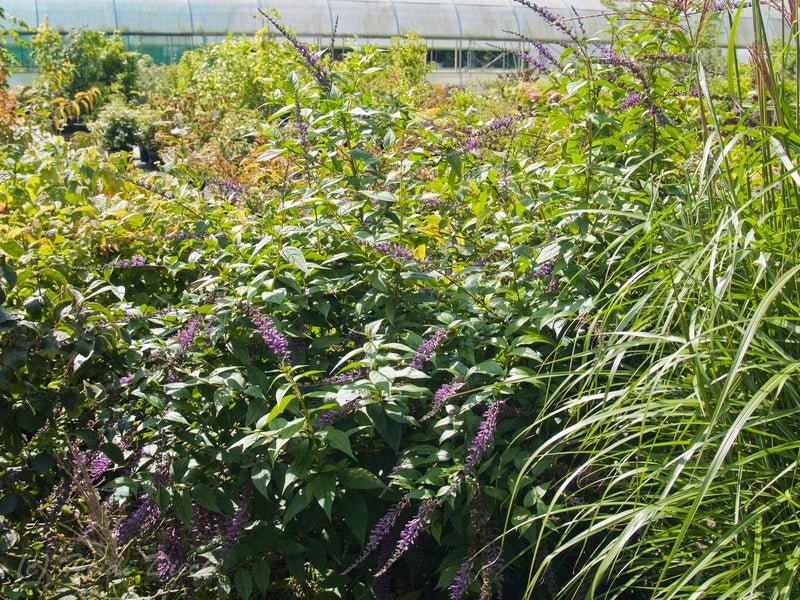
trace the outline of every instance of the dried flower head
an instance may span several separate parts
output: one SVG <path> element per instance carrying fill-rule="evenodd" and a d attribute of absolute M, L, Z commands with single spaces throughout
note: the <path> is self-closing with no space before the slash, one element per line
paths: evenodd
<path fill-rule="evenodd" d="M 384 572 L 383 574 L 374 576 L 371 587 L 375 600 L 392 600 L 394 597 L 391 585 L 391 577 L 389 572 Z M 379 552 L 376 557 L 376 563 L 379 565 L 386 563 L 391 557 L 393 546 L 388 538 L 384 538 L 380 544 Z"/>
<path fill-rule="evenodd" d="M 186 558 L 183 537 L 177 523 L 174 522 L 167 527 L 162 540 L 159 542 L 158 547 L 156 561 L 156 571 L 159 578 L 162 582 L 168 581 L 182 571 L 186 564 Z"/>

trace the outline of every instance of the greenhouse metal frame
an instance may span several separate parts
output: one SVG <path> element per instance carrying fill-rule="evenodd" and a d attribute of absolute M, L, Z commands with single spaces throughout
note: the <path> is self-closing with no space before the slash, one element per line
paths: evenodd
<path fill-rule="evenodd" d="M 6 14 L 21 20 L 34 31 L 44 23 L 63 33 L 78 29 L 118 32 L 128 48 L 151 56 L 156 63 L 175 63 L 186 50 L 222 40 L 229 34 L 251 35 L 259 31 L 276 32 L 260 12 L 274 13 L 305 42 L 328 46 L 334 27 L 337 32 L 337 47 L 346 48 L 366 44 L 386 47 L 392 38 L 414 34 L 424 39 L 429 49 L 428 58 L 441 71 L 464 73 L 500 73 L 523 68 L 517 55 L 528 47 L 515 33 L 546 43 L 563 43 L 569 41 L 563 33 L 549 24 L 533 11 L 511 0 L 224 0 L 81 0 L 78 6 L 72 0 L 6 0 L 3 4 Z M 567 22 L 579 21 L 588 36 L 600 36 L 608 27 L 608 9 L 598 0 L 584 0 L 574 3 L 557 0 L 537 0 L 537 4 Z M 741 49 L 753 42 L 753 23 L 749 15 L 744 15 L 737 31 L 736 44 Z M 782 22 L 776 11 L 770 11 L 765 25 L 769 36 L 780 37 Z M 22 69 L 34 69 L 27 51 L 12 44 L 11 49 L 20 58 Z M 730 31 L 726 19 L 721 19 L 720 46 L 725 44 Z M 16 28 L 23 38 L 32 36 L 13 23 L 7 23 L 8 27 Z"/>

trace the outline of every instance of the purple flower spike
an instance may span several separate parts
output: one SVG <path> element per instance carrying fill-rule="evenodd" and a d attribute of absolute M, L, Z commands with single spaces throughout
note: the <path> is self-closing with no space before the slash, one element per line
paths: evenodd
<path fill-rule="evenodd" d="M 106 472 L 110 468 L 113 463 L 108 457 L 103 454 L 97 454 L 92 459 L 88 467 L 88 472 L 91 479 L 96 480 Z"/>
<path fill-rule="evenodd" d="M 130 374 L 120 377 L 120 378 L 119 382 L 121 387 L 127 386 L 135 378 L 135 374 Z"/>
<path fill-rule="evenodd" d="M 620 109 L 626 109 L 640 104 L 645 101 L 645 96 L 639 92 L 632 92 L 624 99 L 620 105 Z"/>
<path fill-rule="evenodd" d="M 303 118 L 299 101 L 296 101 L 295 110 L 295 123 L 298 133 L 301 146 L 305 149 L 309 147 L 308 130 L 309 127 Z"/>
<path fill-rule="evenodd" d="M 480 140 L 476 137 L 467 138 L 462 144 L 461 148 L 463 152 L 470 152 L 478 149 L 482 146 Z"/>
<path fill-rule="evenodd" d="M 383 575 L 374 577 L 371 587 L 375 600 L 392 600 L 394 597 L 391 583 L 391 577 L 389 573 L 384 573 Z M 386 562 L 390 559 L 392 551 L 392 545 L 388 539 L 384 538 L 380 545 L 380 548 L 376 560 L 377 564 L 382 564 Z"/>
<path fill-rule="evenodd" d="M 453 378 L 450 382 L 443 385 L 435 392 L 432 406 L 428 413 L 421 418 L 422 422 L 434 416 L 444 405 L 465 383 L 461 378 Z"/>
<path fill-rule="evenodd" d="M 545 61 L 550 64 L 557 67 L 560 65 L 557 60 L 550 50 L 544 44 L 540 42 L 535 40 L 531 40 L 531 42 Z"/>
<path fill-rule="evenodd" d="M 245 306 L 244 309 L 257 329 L 260 335 L 267 346 L 271 350 L 275 356 L 284 361 L 288 361 L 290 357 L 288 346 L 288 339 L 275 326 L 272 320 L 259 312 L 253 306 Z"/>
<path fill-rule="evenodd" d="M 410 366 L 416 369 L 422 368 L 430 359 L 433 354 L 444 340 L 447 338 L 448 334 L 447 330 L 440 329 L 420 345 L 410 364 Z"/>
<path fill-rule="evenodd" d="M 159 578 L 162 582 L 168 581 L 180 572 L 186 564 L 186 560 L 184 552 L 184 541 L 179 528 L 174 523 L 167 528 L 163 541 L 159 542 L 156 561 L 156 571 Z"/>
<path fill-rule="evenodd" d="M 359 380 L 367 376 L 369 371 L 366 367 L 361 366 L 328 378 L 322 379 L 316 382 L 315 381 L 315 386 L 332 385 L 338 385 Z"/>
<path fill-rule="evenodd" d="M 345 417 L 353 412 L 358 407 L 360 399 L 358 398 L 354 398 L 340 407 L 324 411 L 320 415 L 315 421 L 313 425 L 315 429 L 321 429 Z"/>
<path fill-rule="evenodd" d="M 392 242 L 382 241 L 372 244 L 373 247 L 380 252 L 386 255 L 399 260 L 414 260 L 414 254 L 407 248 Z"/>
<path fill-rule="evenodd" d="M 602 48 L 600 62 L 613 66 L 619 66 L 624 68 L 631 72 L 637 79 L 646 84 L 646 80 L 643 66 L 629 57 L 620 55 L 616 53 L 611 45 L 609 43 Z"/>
<path fill-rule="evenodd" d="M 543 263 L 541 267 L 536 271 L 534 275 L 537 279 L 541 279 L 549 275 L 552 271 L 555 265 L 555 261 L 552 260 L 545 263 Z"/>
<path fill-rule="evenodd" d="M 409 504 L 410 500 L 406 495 L 385 514 L 372 529 L 366 545 L 362 553 L 356 561 L 342 573 L 347 574 L 357 566 L 362 563 L 364 559 L 372 553 L 390 533 L 398 517 Z"/>
<path fill-rule="evenodd" d="M 473 562 L 471 558 L 468 558 L 461 566 L 456 574 L 452 583 L 448 589 L 450 600 L 460 600 L 466 592 L 468 586 L 470 581 L 470 573 L 472 568 Z"/>
<path fill-rule="evenodd" d="M 249 488 L 242 496 L 239 505 L 235 511 L 230 523 L 227 528 L 223 539 L 222 550 L 223 556 L 229 555 L 237 545 L 245 522 L 249 511 L 249 504 L 251 496 Z"/>
<path fill-rule="evenodd" d="M 262 16 L 268 20 L 292 45 L 303 60 L 306 67 L 322 88 L 329 90 L 333 87 L 329 69 L 322 63 L 321 58 L 325 51 L 316 52 L 312 52 L 306 44 L 300 41 L 276 20 L 262 10 L 260 10 Z"/>
<path fill-rule="evenodd" d="M 236 196 L 243 196 L 247 194 L 248 188 L 244 185 L 237 181 L 232 179 L 207 179 L 206 183 L 215 187 L 227 195 Z"/>
<path fill-rule="evenodd" d="M 375 577 L 380 577 L 410 548 L 414 545 L 422 531 L 423 531 L 431 515 L 444 501 L 447 497 L 445 494 L 437 498 L 429 498 L 422 503 L 415 516 L 409 521 L 405 525 L 396 544 L 394 553 L 388 561 L 375 573 Z"/>
<path fill-rule="evenodd" d="M 543 73 L 548 73 L 548 67 L 538 58 L 527 52 L 521 51 L 514 52 L 526 65 Z"/>
<path fill-rule="evenodd" d="M 465 471 L 470 472 L 474 470 L 481 458 L 488 449 L 492 441 L 496 431 L 498 413 L 505 403 L 505 401 L 495 401 L 490 404 L 485 413 L 482 421 L 468 451 L 464 464 Z"/>
<path fill-rule="evenodd" d="M 483 127 L 471 136 L 461 143 L 461 149 L 464 153 L 479 149 L 485 144 L 499 137 L 515 123 L 526 117 L 525 112 L 519 112 L 514 114 L 496 118 L 491 120 Z"/>
<path fill-rule="evenodd" d="M 183 329 L 178 333 L 177 338 L 181 348 L 181 350 L 185 350 L 192 342 L 195 338 L 202 319 L 200 315 L 195 315 Z"/>
<path fill-rule="evenodd" d="M 564 20 L 545 7 L 540 6 L 527 0 L 514 0 L 517 2 L 527 7 L 537 14 L 546 22 L 554 28 L 559 30 L 575 42 L 578 42 L 577 35 L 571 28 L 567 26 Z"/>
<path fill-rule="evenodd" d="M 191 526 L 191 540 L 193 544 L 202 545 L 207 543 L 220 534 L 222 521 L 220 514 L 208 510 L 194 505 Z"/>
<path fill-rule="evenodd" d="M 160 516 L 160 512 L 158 508 L 150 497 L 145 497 L 136 508 L 119 527 L 114 530 L 113 535 L 118 545 L 123 545 L 133 538 L 139 531 L 146 531 L 152 528 L 157 522 Z"/>
<path fill-rule="evenodd" d="M 122 259 L 116 262 L 113 266 L 116 268 L 123 268 L 140 267 L 146 265 L 146 258 L 140 255 L 137 255 L 129 259 Z"/>
<path fill-rule="evenodd" d="M 66 477 L 62 482 L 51 504 L 48 508 L 45 514 L 45 522 L 49 524 L 58 517 L 63 507 L 66 503 L 72 490 L 73 483 L 71 477 Z"/>
<path fill-rule="evenodd" d="M 746 9 L 752 6 L 752 2 L 748 2 L 740 3 L 733 0 L 716 0 L 708 5 L 708 10 L 715 12 L 721 12 L 727 10 L 733 11 L 733 12 L 737 11 L 742 4 L 743 4 Z"/>

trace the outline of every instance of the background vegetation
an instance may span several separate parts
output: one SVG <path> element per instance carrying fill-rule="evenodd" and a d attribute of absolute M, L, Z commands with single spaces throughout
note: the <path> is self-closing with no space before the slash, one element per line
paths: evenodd
<path fill-rule="evenodd" d="M 583 38 L 581 26 L 524 3 L 573 39 L 559 56 L 536 42 L 524 57 L 532 70 L 481 89 L 427 86 L 424 45 L 417 40 L 354 51 L 339 59 L 294 40 L 236 39 L 189 53 L 172 69 L 130 59 L 113 38 L 80 32 L 62 44 L 40 32 L 42 78 L 34 89 L 10 101 L 0 122 L 0 399 L 0 595 L 7 598 L 217 598 L 796 598 L 800 529 L 797 516 L 800 341 L 798 271 L 798 98 L 796 14 L 787 11 L 785 44 L 771 49 L 760 32 L 747 65 L 709 49 L 710 28 L 760 6 L 750 7 L 647 3 L 613 19 L 610 45 Z M 68 49 L 84 43 L 109 58 L 99 73 L 82 69 Z M 137 170 L 127 149 L 136 144 L 149 151 L 157 170 Z M 88 123 L 88 132 L 62 136 L 64 123 Z"/>

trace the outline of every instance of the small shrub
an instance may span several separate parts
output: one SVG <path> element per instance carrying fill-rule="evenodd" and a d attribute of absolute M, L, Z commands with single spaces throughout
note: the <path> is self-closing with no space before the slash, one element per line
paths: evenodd
<path fill-rule="evenodd" d="M 92 128 L 99 138 L 103 148 L 109 152 L 124 151 L 130 151 L 134 146 L 138 146 L 142 153 L 142 159 L 146 162 L 153 162 L 157 156 L 158 150 L 156 135 L 159 128 L 158 117 L 158 112 L 146 107 L 134 108 L 127 105 L 119 98 L 115 98 L 102 108 Z"/>
<path fill-rule="evenodd" d="M 95 31 L 72 31 L 64 39 L 45 22 L 31 41 L 32 55 L 41 73 L 38 80 L 38 86 L 43 92 L 52 96 L 72 96 L 76 93 L 96 88 L 104 95 L 115 92 L 128 96 L 132 94 L 138 75 L 138 54 L 127 51 L 118 34 L 109 35 Z"/>

